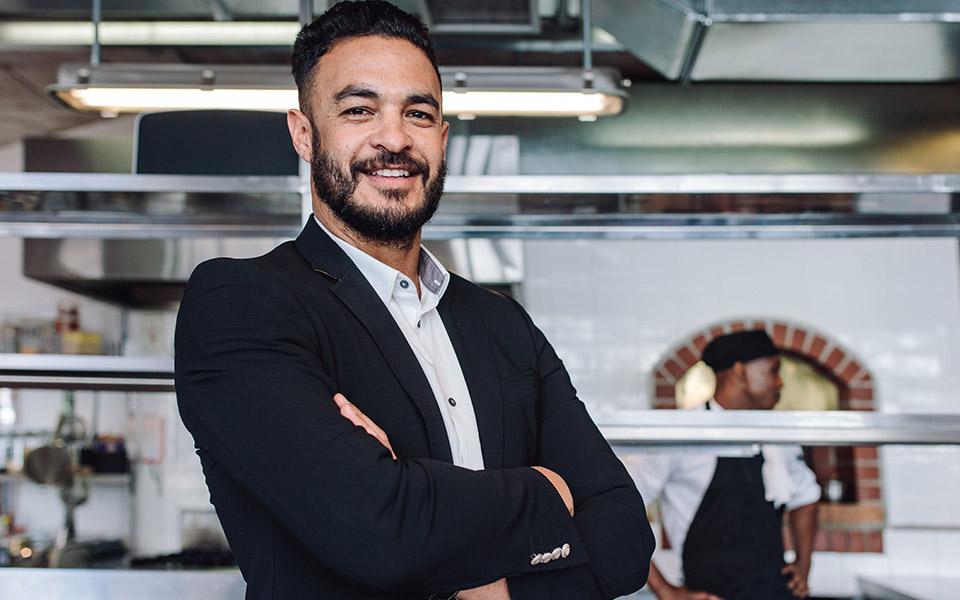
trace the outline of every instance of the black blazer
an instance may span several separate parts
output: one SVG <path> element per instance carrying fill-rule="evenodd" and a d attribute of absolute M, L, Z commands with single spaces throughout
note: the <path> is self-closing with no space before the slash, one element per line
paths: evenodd
<path fill-rule="evenodd" d="M 438 308 L 464 372 L 476 414 L 486 470 L 474 471 L 451 465 L 451 452 L 436 400 L 416 358 L 394 320 L 355 265 L 311 218 L 299 237 L 256 259 L 214 259 L 196 267 L 181 303 L 176 332 L 176 387 L 181 419 L 193 435 L 214 505 L 248 586 L 247 599 L 422 599 L 507 578 L 513 598 L 609 598 L 633 592 L 643 585 L 654 544 L 642 501 L 630 477 L 588 416 L 554 350 L 516 302 L 453 276 Z M 331 395 L 340 391 L 385 430 L 399 459 L 394 461 L 380 443 L 340 415 Z M 530 465 L 542 465 L 559 473 L 568 483 L 577 507 L 572 519 L 551 484 Z M 570 556 L 533 565 L 532 557 L 570 544 Z"/>

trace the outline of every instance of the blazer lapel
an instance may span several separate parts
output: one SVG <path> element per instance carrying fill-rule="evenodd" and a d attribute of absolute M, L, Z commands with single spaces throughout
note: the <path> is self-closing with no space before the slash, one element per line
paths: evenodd
<path fill-rule="evenodd" d="M 345 305 L 368 331 L 396 378 L 413 401 L 424 419 L 428 435 L 428 443 L 432 457 L 442 461 L 452 462 L 452 454 L 443 421 L 432 390 L 414 353 L 391 315 L 357 267 L 315 222 L 311 217 L 296 242 L 298 249 L 310 263 L 314 271 L 337 280 L 330 289 Z"/>
<path fill-rule="evenodd" d="M 490 342 L 480 316 L 472 306 L 458 301 L 456 291 L 457 279 L 453 278 L 438 308 L 441 317 L 457 356 L 469 390 L 477 422 L 485 468 L 490 469 L 503 468 L 503 415 L 499 379 Z"/>

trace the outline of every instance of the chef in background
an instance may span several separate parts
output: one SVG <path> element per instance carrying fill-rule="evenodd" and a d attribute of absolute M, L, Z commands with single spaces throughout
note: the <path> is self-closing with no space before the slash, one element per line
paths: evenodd
<path fill-rule="evenodd" d="M 665 534 L 682 559 L 684 583 L 678 587 L 667 582 L 652 562 L 648 584 L 659 599 L 728 600 L 788 600 L 809 595 L 807 584 L 817 520 L 816 505 L 821 493 L 813 472 L 805 465 L 799 446 L 753 444 L 742 446 L 708 446 L 665 449 L 655 454 L 635 454 L 623 458 L 647 505 L 658 499 Z M 736 332 L 715 338 L 703 349 L 702 360 L 716 372 L 717 384 L 714 398 L 691 410 L 770 410 L 779 399 L 781 387 L 779 351 L 764 330 Z M 797 559 L 785 564 L 782 525 L 785 510 L 788 515 Z"/>

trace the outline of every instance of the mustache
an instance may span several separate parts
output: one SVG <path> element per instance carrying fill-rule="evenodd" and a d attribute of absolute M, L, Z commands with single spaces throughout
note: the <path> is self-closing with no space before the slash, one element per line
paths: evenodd
<path fill-rule="evenodd" d="M 367 159 L 352 161 L 350 167 L 352 179 L 357 180 L 361 172 L 366 172 L 389 168 L 397 168 L 419 173 L 425 181 L 429 178 L 430 170 L 429 165 L 424 161 L 419 161 L 410 156 L 408 152 L 393 152 L 386 150 L 382 150 L 375 156 Z"/>

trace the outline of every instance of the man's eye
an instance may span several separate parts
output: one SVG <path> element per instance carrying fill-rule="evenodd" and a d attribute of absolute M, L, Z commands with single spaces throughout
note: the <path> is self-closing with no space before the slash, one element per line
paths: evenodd
<path fill-rule="evenodd" d="M 342 114 L 350 116 L 357 115 L 365 115 L 370 114 L 369 108 L 361 107 L 353 107 L 345 110 Z"/>
<path fill-rule="evenodd" d="M 427 120 L 431 121 L 434 120 L 433 115 L 424 111 L 413 110 L 408 113 L 411 118 L 421 120 Z"/>

